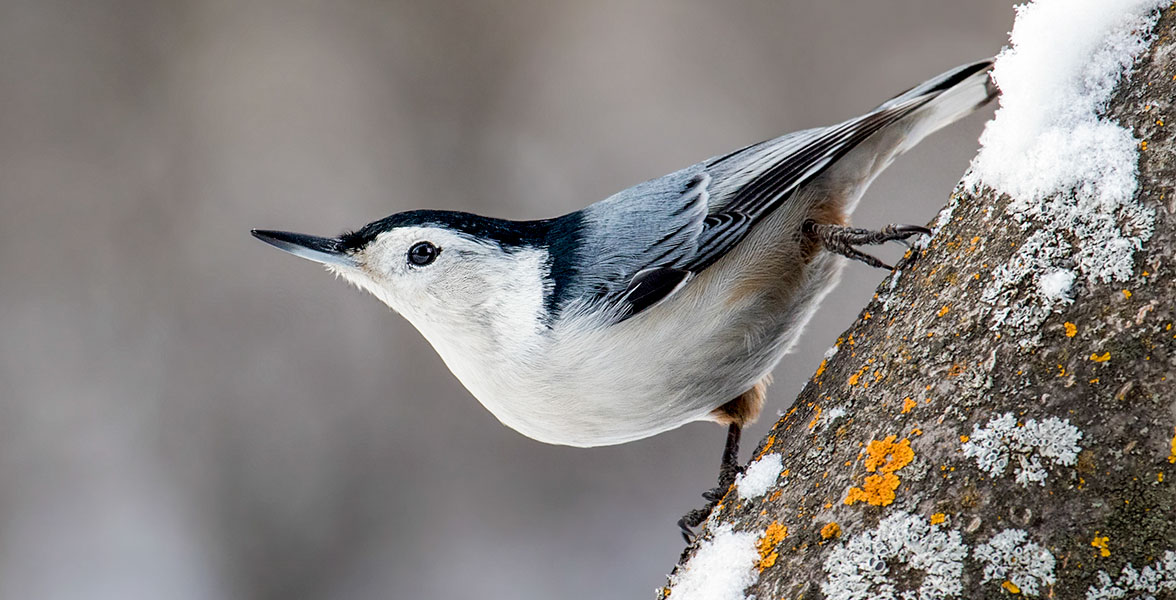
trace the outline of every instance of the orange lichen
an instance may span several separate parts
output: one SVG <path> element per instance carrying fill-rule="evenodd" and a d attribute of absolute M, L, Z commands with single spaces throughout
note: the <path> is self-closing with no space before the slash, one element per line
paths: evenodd
<path fill-rule="evenodd" d="M 841 533 L 841 529 L 838 523 L 834 522 L 830 522 L 823 527 L 820 532 L 823 539 L 827 539 L 839 537 Z"/>
<path fill-rule="evenodd" d="M 908 413 L 917 406 L 917 402 L 908 396 L 904 399 L 903 403 L 902 414 Z"/>
<path fill-rule="evenodd" d="M 1091 354 L 1090 359 L 1095 362 L 1106 362 L 1110 360 L 1111 355 L 1109 351 L 1101 355 L 1094 353 Z"/>
<path fill-rule="evenodd" d="M 820 377 L 824 372 L 827 366 L 828 359 L 823 359 L 820 364 L 815 374 L 815 377 Z"/>
<path fill-rule="evenodd" d="M 850 505 L 859 502 L 864 502 L 877 506 L 886 506 L 892 503 L 896 497 L 895 491 L 900 483 L 899 478 L 892 473 L 885 473 L 881 475 L 873 475 L 867 476 L 861 488 L 854 487 L 850 489 L 844 503 Z"/>
<path fill-rule="evenodd" d="M 788 532 L 787 527 L 779 523 L 779 521 L 773 521 L 767 528 L 763 537 L 759 540 L 758 547 L 760 559 L 757 566 L 760 571 L 773 566 L 778 558 L 778 554 L 774 548 L 787 536 Z"/>
<path fill-rule="evenodd" d="M 1122 289 L 1122 294 L 1124 295 L 1125 299 L 1129 299 L 1132 295 L 1131 291 L 1127 289 Z"/>
<path fill-rule="evenodd" d="M 756 455 L 756 459 L 760 458 L 771 451 L 774 445 L 775 441 L 775 434 L 773 433 L 768 436 L 765 441 L 762 450 Z"/>
<path fill-rule="evenodd" d="M 1098 536 L 1099 532 L 1096 530 L 1094 538 L 1091 543 L 1091 546 L 1099 549 L 1100 556 L 1104 557 L 1108 557 L 1111 553 L 1109 549 L 1109 536 Z"/>
<path fill-rule="evenodd" d="M 943 513 L 935 513 L 930 516 L 930 523 L 933 525 L 943 524 L 946 520 L 946 515 Z"/>
<path fill-rule="evenodd" d="M 861 488 L 851 487 L 843 503 L 850 505 L 860 501 L 879 506 L 890 505 L 895 499 L 895 492 L 901 481 L 894 473 L 908 464 L 913 460 L 914 454 L 908 438 L 896 442 L 896 435 L 891 435 L 883 440 L 871 440 L 866 449 L 866 458 L 864 462 L 866 469 L 871 472 L 880 472 L 882 475 L 871 475 L 866 477 Z"/>
<path fill-rule="evenodd" d="M 1175 432 L 1170 444 L 1170 454 L 1168 458 L 1168 462 L 1171 463 L 1176 464 L 1176 434 Z M 1173 429 L 1176 431 L 1176 428 Z"/>
<path fill-rule="evenodd" d="M 883 440 L 871 440 L 866 448 L 867 455 L 865 466 L 868 471 L 880 471 L 884 473 L 891 473 L 900 469 L 908 464 L 913 460 L 914 454 L 910 446 L 910 440 L 905 438 L 896 443 L 896 435 L 891 435 Z"/>
<path fill-rule="evenodd" d="M 1077 328 L 1075 324 L 1067 321 L 1064 324 L 1066 336 L 1071 338 L 1075 336 L 1077 332 Z"/>
<path fill-rule="evenodd" d="M 947 314 L 950 310 L 950 305 L 945 305 L 937 312 L 937 317 L 942 317 Z"/>
<path fill-rule="evenodd" d="M 859 380 L 864 373 L 868 370 L 868 366 L 863 366 L 860 370 L 852 375 L 848 379 L 848 385 L 852 386 L 857 385 Z"/>
<path fill-rule="evenodd" d="M 1020 588 L 1010 581 L 1007 580 L 1003 582 L 1001 587 L 1013 594 L 1020 594 Z"/>
<path fill-rule="evenodd" d="M 807 427 L 811 430 L 818 424 L 822 413 L 821 407 L 817 406 L 814 411 L 814 415 L 809 423 Z"/>
<path fill-rule="evenodd" d="M 966 435 L 960 435 L 959 438 L 961 442 L 962 443 L 966 443 L 969 441 L 970 437 Z"/>

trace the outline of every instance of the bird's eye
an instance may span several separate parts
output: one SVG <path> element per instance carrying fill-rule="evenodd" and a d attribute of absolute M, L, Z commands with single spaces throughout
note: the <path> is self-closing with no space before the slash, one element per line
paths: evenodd
<path fill-rule="evenodd" d="M 408 251 L 407 258 L 410 264 L 417 266 L 425 266 L 433 262 L 439 253 L 439 249 L 430 242 L 425 241 L 414 244 Z"/>

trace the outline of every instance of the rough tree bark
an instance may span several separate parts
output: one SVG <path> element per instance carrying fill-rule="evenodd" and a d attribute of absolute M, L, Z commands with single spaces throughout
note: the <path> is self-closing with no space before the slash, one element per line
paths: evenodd
<path fill-rule="evenodd" d="M 1168 119 L 1176 120 L 1176 9 L 1168 7 L 1158 22 L 1152 44 L 1114 95 L 1106 114 L 1141 138 L 1138 202 L 1154 210 L 1155 233 L 1135 255 L 1134 272 L 1127 282 L 1076 285 L 1072 303 L 1052 308 L 1031 334 L 995 324 L 999 311 L 1033 301 L 1033 281 L 1023 280 L 999 299 L 982 298 L 998 267 L 1008 264 L 1033 232 L 1005 216 L 1010 199 L 983 187 L 974 193 L 958 187 L 927 248 L 910 253 L 846 332 L 787 413 L 758 446 L 753 459 L 780 454 L 782 473 L 762 496 L 746 498 L 733 486 L 711 517 L 698 543 L 688 549 L 661 597 L 671 597 L 688 561 L 721 535 L 754 535 L 757 557 L 745 595 L 759 599 L 843 597 L 991 598 L 1016 594 L 1052 598 L 1176 598 L 1176 330 L 1176 145 Z"/>

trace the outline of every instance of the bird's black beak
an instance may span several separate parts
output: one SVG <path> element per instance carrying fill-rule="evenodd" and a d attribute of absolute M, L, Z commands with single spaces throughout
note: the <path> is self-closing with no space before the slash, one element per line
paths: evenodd
<path fill-rule="evenodd" d="M 337 238 L 325 238 L 289 232 L 253 229 L 251 233 L 256 238 L 279 249 L 309 260 L 323 264 L 348 267 L 355 267 L 359 264 L 346 250 L 341 240 Z"/>

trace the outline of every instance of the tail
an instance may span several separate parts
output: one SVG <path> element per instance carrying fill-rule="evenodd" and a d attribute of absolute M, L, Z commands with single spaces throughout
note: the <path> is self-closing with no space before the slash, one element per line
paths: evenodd
<path fill-rule="evenodd" d="M 865 189 L 879 173 L 892 163 L 895 158 L 916 145 L 928 135 L 973 112 L 995 97 L 997 90 L 990 80 L 989 73 L 993 63 L 992 58 L 958 67 L 931 79 L 888 100 L 869 114 L 875 114 L 905 103 L 926 100 L 924 104 L 900 119 L 877 131 L 846 154 L 821 174 L 823 189 L 841 193 L 843 211 L 852 212 Z"/>
<path fill-rule="evenodd" d="M 990 58 L 955 68 L 901 93 L 880 105 L 876 110 L 882 110 L 912 99 L 931 96 L 930 100 L 921 108 L 902 120 L 906 125 L 904 138 L 894 147 L 892 157 L 908 150 L 928 135 L 972 113 L 992 100 L 999 92 L 989 76 L 994 60 Z"/>

